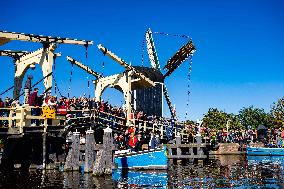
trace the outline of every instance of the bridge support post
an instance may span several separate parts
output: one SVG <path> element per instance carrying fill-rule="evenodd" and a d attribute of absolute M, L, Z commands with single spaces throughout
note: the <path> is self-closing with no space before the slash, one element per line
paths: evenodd
<path fill-rule="evenodd" d="M 100 176 L 98 175 L 111 174 L 112 172 L 113 159 L 112 155 L 113 143 L 112 133 L 112 129 L 108 127 L 109 128 L 104 129 L 103 148 L 101 151 L 100 149 L 96 157 L 95 165 L 93 170 L 93 174 Z"/>
<path fill-rule="evenodd" d="M 87 130 L 86 135 L 85 153 L 85 159 L 84 168 L 84 172 L 91 172 L 93 171 L 94 157 L 94 140 L 95 142 L 94 136 L 94 132 L 91 128 L 90 130 Z"/>
<path fill-rule="evenodd" d="M 199 144 L 197 148 L 197 155 L 200 156 L 204 155 L 203 150 L 200 146 L 201 146 L 202 140 L 202 138 L 200 134 L 197 134 L 196 136 L 196 140 L 197 144 Z"/>
<path fill-rule="evenodd" d="M 74 132 L 72 136 L 72 143 L 71 148 L 68 153 L 65 164 L 64 169 L 66 171 L 72 171 L 79 170 L 79 146 L 80 136 L 80 132 Z"/>
<path fill-rule="evenodd" d="M 181 137 L 178 133 L 175 140 L 177 140 L 175 142 L 177 146 L 179 146 L 181 143 Z M 179 157 L 182 153 L 181 152 L 181 148 L 180 147 L 177 147 L 177 154 Z"/>

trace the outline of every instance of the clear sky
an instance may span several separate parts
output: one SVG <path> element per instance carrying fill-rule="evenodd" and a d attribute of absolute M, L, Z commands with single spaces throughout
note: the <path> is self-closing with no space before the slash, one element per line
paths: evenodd
<path fill-rule="evenodd" d="M 172 101 L 176 106 L 178 114 L 181 119 L 185 119 L 185 112 L 189 111 L 189 118 L 195 120 L 202 117 L 210 107 L 215 107 L 230 113 L 236 113 L 243 107 L 251 105 L 269 110 L 272 103 L 284 95 L 284 20 L 284 1 L 278 0 L 242 0 L 234 1 L 222 0 L 184 1 L 180 0 L 168 1 L 164 0 L 150 1 L 97 1 L 93 0 L 77 1 L 30 1 L 1 1 L 0 24 L 0 30 L 93 40 L 95 45 L 89 48 L 88 65 L 93 69 L 108 75 L 123 71 L 121 66 L 101 54 L 96 45 L 101 43 L 133 65 L 141 65 L 142 43 L 146 29 L 150 27 L 153 31 L 189 35 L 196 45 L 197 50 L 193 57 L 193 63 L 190 90 L 189 106 L 186 105 L 188 85 L 187 77 L 189 62 L 188 60 L 170 76 L 165 80 Z M 59 44 L 56 52 L 62 52 L 62 57 L 56 61 L 55 77 L 63 95 L 67 95 L 69 84 L 71 88 L 71 95 L 79 96 L 85 93 L 94 96 L 93 86 L 87 90 L 87 74 L 75 66 L 71 85 L 69 82 L 71 66 L 66 60 L 67 55 L 86 63 L 84 47 L 79 46 Z M 156 34 L 154 38 L 161 66 L 164 66 L 166 62 L 186 40 L 181 38 L 160 35 Z M 14 69 L 12 60 L 7 57 L 0 57 L 1 66 L 0 73 L 0 92 L 13 85 L 13 79 Z M 0 49 L 23 50 L 33 51 L 42 46 L 39 44 L 14 41 L 0 47 Z M 113 89 L 108 89 L 102 97 L 118 105 L 122 105 L 123 95 Z M 34 82 L 42 78 L 40 67 L 27 73 L 34 75 Z M 149 61 L 146 57 L 144 66 L 150 66 Z M 165 106 L 164 113 L 169 116 L 168 110 Z M 101 65 L 105 61 L 105 68 Z M 144 52 L 144 58 L 148 54 Z M 95 79 L 90 76 L 90 80 Z"/>

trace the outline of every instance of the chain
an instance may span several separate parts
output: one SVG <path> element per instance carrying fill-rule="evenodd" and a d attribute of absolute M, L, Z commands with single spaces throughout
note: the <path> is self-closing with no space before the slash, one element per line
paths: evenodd
<path fill-rule="evenodd" d="M 175 34 L 171 34 L 163 32 L 153 32 L 154 34 L 158 34 L 167 36 L 171 36 L 185 38 L 191 38 L 189 36 L 185 35 Z"/>
<path fill-rule="evenodd" d="M 192 66 L 192 55 L 190 55 L 189 62 L 188 78 L 187 91 L 188 89 L 187 94 L 187 100 L 186 107 L 187 105 L 186 113 L 186 117 L 184 118 L 188 119 L 188 114 L 187 110 L 189 109 L 189 104 L 190 92 L 191 94 L 190 89 L 190 82 L 191 78 Z"/>
<path fill-rule="evenodd" d="M 72 67 L 71 69 L 69 82 L 68 95 L 68 99 L 70 96 L 71 88 L 72 78 L 74 66 L 73 63 L 71 63 Z"/>
<path fill-rule="evenodd" d="M 88 69 L 89 68 L 88 61 L 88 42 L 85 46 L 84 44 L 85 48 L 86 65 Z M 87 82 L 88 96 L 90 99 L 90 86 L 89 75 L 87 72 L 87 78 L 86 76 Z"/>
<path fill-rule="evenodd" d="M 62 98 L 63 96 L 59 89 L 56 81 L 54 75 L 52 75 L 55 85 L 55 93 L 56 95 L 56 91 L 57 89 L 59 94 Z"/>

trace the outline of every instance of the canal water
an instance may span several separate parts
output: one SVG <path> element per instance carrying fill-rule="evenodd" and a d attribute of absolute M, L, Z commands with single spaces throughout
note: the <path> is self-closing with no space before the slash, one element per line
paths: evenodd
<path fill-rule="evenodd" d="M 78 172 L 62 172 L 55 170 L 46 171 L 38 170 L 31 170 L 27 172 L 16 170 L 9 172 L 0 172 L 0 188 L 10 189 L 15 188 L 71 188 L 101 188 L 105 189 L 112 188 L 241 188 L 284 188 L 284 157 L 256 157 L 234 156 L 218 156 L 213 160 L 211 160 L 203 166 L 199 165 L 186 164 L 182 165 L 170 165 L 167 171 L 115 171 L 111 176 L 101 177 L 94 177 L 90 174 L 82 174 Z"/>

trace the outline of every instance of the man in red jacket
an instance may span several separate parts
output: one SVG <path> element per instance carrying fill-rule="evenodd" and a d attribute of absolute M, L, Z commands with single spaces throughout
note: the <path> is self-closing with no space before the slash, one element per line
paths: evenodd
<path fill-rule="evenodd" d="M 131 133 L 130 134 L 128 144 L 131 150 L 131 151 L 135 151 L 135 148 L 138 141 L 137 137 L 136 137 L 134 132 L 133 132 Z"/>

